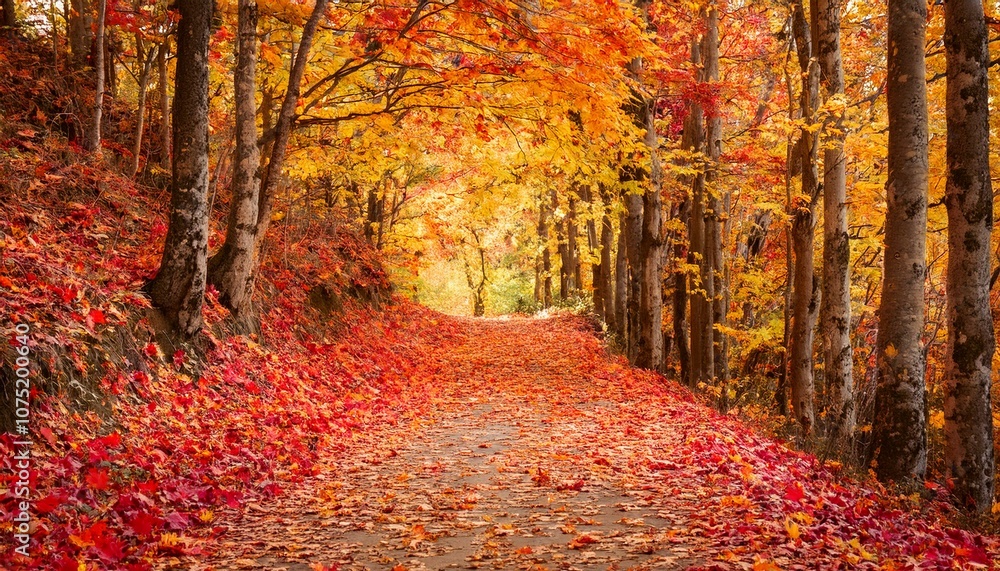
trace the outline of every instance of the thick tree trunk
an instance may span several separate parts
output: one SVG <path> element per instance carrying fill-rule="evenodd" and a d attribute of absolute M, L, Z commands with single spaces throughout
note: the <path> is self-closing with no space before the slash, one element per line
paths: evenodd
<path fill-rule="evenodd" d="M 925 247 L 927 216 L 928 167 L 927 145 L 928 141 L 925 69 L 926 3 L 922 0 L 891 0 L 888 5 L 888 49 L 887 100 L 889 121 L 887 199 L 882 299 L 880 304 L 877 349 L 878 377 L 875 399 L 873 445 L 877 476 L 883 480 L 918 485 L 923 481 L 927 463 L 925 380 L 925 357 L 921 341 L 924 325 L 924 285 L 926 269 Z"/>
<path fill-rule="evenodd" d="M 167 60 L 169 48 L 169 40 L 165 40 L 160 45 L 157 53 L 158 89 L 160 112 L 159 136 L 160 140 L 160 165 L 165 170 L 170 170 L 172 149 L 170 121 L 170 100 L 168 92 L 168 86 L 169 82 Z"/>
<path fill-rule="evenodd" d="M 825 380 L 829 397 L 829 410 L 827 415 L 833 439 L 851 439 L 855 424 L 855 409 L 853 385 L 853 357 L 849 333 L 851 317 L 850 280 L 849 268 L 850 248 L 848 230 L 846 180 L 846 157 L 844 151 L 844 133 L 841 118 L 832 118 L 827 124 L 824 133 L 823 217 L 824 223 L 822 316 Z M 813 14 L 817 31 L 816 44 L 826 99 L 844 94 L 844 76 L 842 67 L 840 43 L 840 12 L 841 0 L 818 0 Z"/>
<path fill-rule="evenodd" d="M 801 165 L 801 197 L 792 214 L 792 240 L 795 259 L 792 293 L 792 313 L 790 337 L 790 371 L 789 375 L 793 412 L 804 434 L 811 434 L 815 424 L 814 403 L 813 354 L 814 327 L 818 309 L 818 290 L 814 281 L 814 252 L 815 210 L 819 192 L 818 155 L 818 139 L 808 126 L 814 121 L 819 97 L 819 71 L 810 29 L 805 17 L 801 0 L 792 3 L 793 23 L 798 60 L 803 80 L 800 96 L 800 111 L 807 125 L 799 132 L 798 149 Z"/>
<path fill-rule="evenodd" d="M 201 313 L 205 292 L 208 225 L 207 189 L 209 164 L 208 159 L 208 50 L 213 4 L 197 0 L 178 0 L 177 4 L 180 15 L 177 34 L 178 56 L 173 114 L 176 118 L 173 135 L 174 155 L 170 221 L 159 271 L 149 287 L 153 304 L 161 310 L 174 332 L 184 338 L 190 338 L 200 330 L 202 323 Z"/>
<path fill-rule="evenodd" d="M 648 172 L 643 178 L 647 184 L 642 197 L 642 226 L 640 242 L 641 278 L 639 305 L 638 342 L 635 364 L 643 368 L 658 370 L 662 369 L 663 357 L 662 307 L 663 306 L 662 273 L 661 263 L 663 251 L 662 226 L 662 201 L 660 189 L 661 169 L 657 154 L 658 139 L 654 123 L 652 100 L 647 98 L 643 100 L 639 110 L 646 128 L 644 142 L 650 153 Z"/>
<path fill-rule="evenodd" d="M 991 407 L 991 363 L 995 347 L 994 326 L 990 309 L 990 243 L 993 203 L 989 158 L 989 110 L 988 69 L 990 65 L 987 31 L 982 1 L 978 0 L 949 0 L 945 5 L 945 41 L 947 64 L 947 164 L 946 204 L 948 215 L 947 319 L 948 327 L 945 385 L 945 457 L 948 474 L 955 484 L 954 495 L 958 505 L 981 513 L 992 508 L 995 476 L 993 430 Z"/>
<path fill-rule="evenodd" d="M 235 131 L 236 143 L 231 202 L 225 241 L 220 250 L 213 255 L 208 264 L 208 281 L 219 291 L 219 300 L 237 316 L 245 310 L 252 297 L 253 287 L 252 271 L 256 265 L 255 231 L 260 187 L 259 168 L 260 156 L 256 123 L 256 80 L 258 7 L 255 0 L 238 0 L 238 37 L 237 60 L 234 75 L 235 105 Z"/>
<path fill-rule="evenodd" d="M 98 0 L 98 19 L 96 39 L 96 59 L 95 63 L 96 83 L 92 123 L 88 133 L 86 144 L 87 150 L 92 153 L 100 153 L 102 135 L 103 103 L 105 88 L 105 40 L 106 0 Z"/>

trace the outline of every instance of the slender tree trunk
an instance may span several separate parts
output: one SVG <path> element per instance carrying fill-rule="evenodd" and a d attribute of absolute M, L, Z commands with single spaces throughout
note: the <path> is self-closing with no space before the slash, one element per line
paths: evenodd
<path fill-rule="evenodd" d="M 827 417 L 830 423 L 831 434 L 835 439 L 852 437 L 855 424 L 855 409 L 853 385 L 853 357 L 849 332 L 851 320 L 850 279 L 849 268 L 850 248 L 848 230 L 846 180 L 846 157 L 844 151 L 844 135 L 841 116 L 828 121 L 825 129 L 823 191 L 824 239 L 823 254 L 822 307 L 825 379 L 830 399 L 830 407 Z M 816 40 L 819 62 L 826 99 L 844 94 L 844 76 L 842 67 L 840 43 L 840 12 L 841 0 L 817 0 L 817 8 L 813 14 L 818 32 Z"/>
<path fill-rule="evenodd" d="M 320 22 L 325 16 L 328 0 L 316 0 L 315 6 L 308 20 L 304 26 L 289 76 L 287 88 L 274 129 L 274 141 L 272 145 L 270 158 L 264 171 L 259 197 L 258 216 L 255 232 L 258 254 L 271 219 L 274 197 L 282 171 L 289 141 L 295 118 L 295 111 L 301 90 L 301 82 L 307 65 L 314 36 Z M 257 272 L 254 266 L 251 277 Z"/>
<path fill-rule="evenodd" d="M 635 363 L 639 342 L 640 303 L 642 280 L 642 258 L 641 243 L 643 220 L 643 196 L 634 192 L 627 192 L 624 198 L 626 209 L 625 245 L 628 268 L 626 316 L 628 357 L 631 363 Z"/>
<path fill-rule="evenodd" d="M 565 256 L 563 260 L 566 276 L 569 295 L 575 293 L 579 287 L 578 276 L 579 278 L 578 254 L 576 214 L 576 198 L 571 194 L 568 200 L 568 213 L 564 221 L 566 236 L 566 245 Z"/>
<path fill-rule="evenodd" d="M 167 58 L 169 49 L 169 40 L 165 40 L 161 43 L 157 53 L 158 89 L 160 112 L 159 134 L 161 150 L 160 161 L 161 167 L 165 170 L 169 170 L 171 163 L 171 152 L 170 101 L 168 90 L 169 79 L 168 74 Z"/>
<path fill-rule="evenodd" d="M 925 68 L 926 3 L 922 0 L 891 0 L 888 5 L 888 48 L 887 101 L 889 121 L 887 199 L 882 299 L 880 307 L 877 348 L 878 378 L 875 399 L 873 445 L 877 476 L 883 480 L 918 485 L 923 481 L 927 463 L 925 379 L 925 356 L 921 341 L 924 325 L 924 284 L 926 269 L 925 247 L 927 216 L 928 167 L 928 141 Z"/>
<path fill-rule="evenodd" d="M 549 236 L 548 213 L 545 196 L 539 197 L 539 220 L 537 228 L 541 249 L 541 274 L 543 282 L 541 303 L 545 309 L 552 305 L 552 287 L 551 264 L 551 254 L 549 248 Z"/>
<path fill-rule="evenodd" d="M 147 56 L 140 56 L 138 64 L 141 69 L 140 75 L 138 79 L 138 97 L 136 119 L 136 127 L 134 137 L 132 159 L 129 172 L 129 177 L 133 177 L 139 172 L 140 161 L 145 123 L 146 100 L 148 91 L 149 79 L 152 68 L 152 57 L 153 55 L 152 50 Z M 142 54 L 141 43 L 137 53 Z"/>
<path fill-rule="evenodd" d="M 710 191 L 707 196 L 706 245 L 705 250 L 711 260 L 708 265 L 709 278 L 706 292 L 711 305 L 713 367 L 710 371 L 721 390 L 719 406 L 723 409 L 727 408 L 729 375 L 728 358 L 728 343 L 724 331 L 717 326 L 725 327 L 727 323 L 728 298 L 724 252 L 725 239 L 724 230 L 729 197 L 715 185 L 721 156 L 722 132 L 722 119 L 717 109 L 707 119 L 706 142 L 709 165 L 706 175 L 706 183 Z M 719 32 L 717 7 L 712 3 L 706 16 L 706 35 L 704 39 L 705 69 L 706 80 L 711 84 L 717 84 L 720 78 L 719 65 Z"/>
<path fill-rule="evenodd" d="M 87 150 L 92 153 L 100 154 L 102 134 L 103 101 L 105 88 L 105 40 L 106 0 L 98 0 L 98 19 L 96 41 L 96 59 L 95 63 L 96 81 L 95 98 L 92 124 L 87 136 Z"/>
<path fill-rule="evenodd" d="M 705 174 L 703 166 L 692 180 L 691 195 L 688 220 L 688 235 L 689 247 L 687 255 L 687 263 L 698 268 L 696 274 L 691 276 L 690 301 L 690 360 L 689 377 L 685 379 L 689 386 L 696 387 L 699 383 L 711 381 L 711 369 L 706 368 L 706 352 L 711 351 L 712 325 L 704 290 L 705 230 Z M 694 154 L 704 152 L 704 111 L 700 102 L 692 98 L 688 103 L 688 114 L 685 123 L 682 146 Z M 703 66 L 700 41 L 693 40 L 691 46 L 691 63 L 696 66 Z M 705 81 L 704 69 L 699 75 L 699 81 Z"/>
<path fill-rule="evenodd" d="M 687 307 L 689 302 L 688 287 L 688 273 L 681 265 L 687 261 L 688 249 L 683 239 L 678 238 L 674 244 L 674 253 L 675 262 L 679 267 L 673 272 L 673 333 L 677 350 L 679 369 L 679 378 L 682 383 L 690 383 L 691 377 L 691 357 L 689 349 Z M 682 221 L 689 221 L 690 200 L 686 197 L 677 205 L 676 218 Z"/>
<path fill-rule="evenodd" d="M 615 315 L 616 331 L 625 344 L 628 340 L 628 305 L 629 301 L 628 288 L 627 229 L 627 213 L 623 211 L 619 218 L 619 229 L 616 252 L 615 271 Z"/>
<path fill-rule="evenodd" d="M 604 312 L 602 317 L 605 323 L 613 328 L 616 317 L 616 302 L 614 294 L 612 260 L 612 252 L 614 245 L 614 231 L 611 216 L 611 195 L 602 185 L 601 189 L 602 207 L 602 213 L 600 239 L 601 249 L 600 253 L 601 279 L 598 286 L 602 291 L 602 297 L 604 301 Z"/>
<path fill-rule="evenodd" d="M 603 320 L 605 316 L 605 293 L 602 285 L 604 268 L 601 263 L 600 251 L 601 247 L 597 227 L 595 202 L 592 190 L 589 185 L 582 185 L 581 190 L 582 194 L 581 198 L 586 202 L 589 215 L 586 222 L 588 245 L 591 260 L 597 258 L 597 263 L 591 262 L 592 284 L 592 297 L 595 314 Z"/>
<path fill-rule="evenodd" d="M 190 338 L 200 330 L 206 278 L 208 225 L 207 189 L 209 164 L 208 159 L 208 50 L 212 12 L 212 3 L 198 0 L 177 0 L 180 17 L 177 34 L 178 50 L 176 94 L 173 113 L 177 120 L 174 127 L 174 154 L 170 220 L 159 272 L 149 286 L 152 303 L 161 310 L 174 332 L 184 338 Z"/>
<path fill-rule="evenodd" d="M 815 211 L 819 193 L 818 156 L 818 138 L 809 126 L 815 119 L 819 95 L 819 71 L 810 29 L 805 17 L 801 0 L 792 1 L 794 31 L 799 65 L 803 79 L 800 100 L 801 114 L 807 124 L 800 132 L 798 148 L 802 168 L 801 177 L 801 197 L 793 210 L 791 235 L 795 260 L 792 293 L 792 319 L 790 337 L 790 383 L 793 412 L 804 434 L 811 434 L 815 424 L 814 402 L 813 355 L 814 327 L 818 311 L 818 284 L 814 283 L 814 251 Z"/>
<path fill-rule="evenodd" d="M 990 61 L 983 5 L 980 0 L 949 0 L 945 5 L 945 41 L 947 64 L 947 163 L 946 205 L 948 214 L 947 320 L 948 326 L 945 385 L 945 457 L 947 470 L 955 485 L 954 496 L 959 506 L 980 512 L 988 511 L 993 504 L 995 470 L 991 397 L 991 365 L 995 347 L 994 326 L 990 309 L 990 243 L 993 203 L 989 158 L 989 108 L 988 71 Z"/>
<path fill-rule="evenodd" d="M 219 301 L 238 316 L 244 311 L 252 297 L 253 287 L 252 271 L 256 264 L 255 227 L 257 222 L 260 185 L 259 170 L 260 156 L 256 123 L 256 80 L 258 8 L 255 0 L 238 0 L 238 36 L 237 59 L 234 77 L 235 105 L 235 131 L 236 143 L 231 200 L 225 242 L 208 262 L 208 280 L 219 292 Z"/>

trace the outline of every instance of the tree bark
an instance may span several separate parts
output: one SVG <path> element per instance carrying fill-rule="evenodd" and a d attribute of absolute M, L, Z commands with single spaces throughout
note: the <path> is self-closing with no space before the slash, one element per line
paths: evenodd
<path fill-rule="evenodd" d="M 89 152 L 100 154 L 102 134 L 103 103 L 105 88 L 105 40 L 106 0 L 98 0 L 98 18 L 96 40 L 96 54 L 95 67 L 96 77 L 95 98 L 92 122 L 87 138 L 86 147 Z"/>
<path fill-rule="evenodd" d="M 73 63 L 78 66 L 85 66 L 91 54 L 93 35 L 92 25 L 93 21 L 92 6 L 88 0 L 69 0 L 68 36 Z"/>
<path fill-rule="evenodd" d="M 173 134 L 174 154 L 170 220 L 159 272 L 148 287 L 154 305 L 161 310 L 174 332 L 183 338 L 190 338 L 200 330 L 202 323 L 201 313 L 205 292 L 208 225 L 207 189 L 208 181 L 208 119 L 209 105 L 208 82 L 208 50 L 213 3 L 199 0 L 178 0 L 177 5 L 180 15 L 178 27 L 178 57 L 173 115 L 176 119 Z"/>
<path fill-rule="evenodd" d="M 138 97 L 136 117 L 136 125 L 132 150 L 133 154 L 128 176 L 133 177 L 137 174 L 139 169 L 145 122 L 146 101 L 152 65 L 153 51 L 144 56 L 142 44 L 138 42 L 137 53 L 138 60 L 137 64 L 141 69 L 138 81 Z"/>
<path fill-rule="evenodd" d="M 7 29 L 8 32 L 18 26 L 16 11 L 16 4 L 15 0 L 3 0 L 0 4 L 0 8 L 2 8 L 2 15 L 0 15 L 0 26 Z"/>
<path fill-rule="evenodd" d="M 882 298 L 880 303 L 877 348 L 878 378 L 875 397 L 873 447 L 877 476 L 882 480 L 917 486 L 923 481 L 927 460 L 925 380 L 925 358 L 921 340 L 924 324 L 924 285 L 926 269 L 925 248 L 927 216 L 928 165 L 927 145 L 928 141 L 925 69 L 926 3 L 922 0 L 891 0 L 888 5 L 888 71 L 887 75 L 888 137 L 888 177 L 886 187 L 887 200 Z"/>
<path fill-rule="evenodd" d="M 165 170 L 169 170 L 171 165 L 171 150 L 172 146 L 170 120 L 170 100 L 168 92 L 168 86 L 169 82 L 167 60 L 169 49 L 169 39 L 164 39 L 157 52 L 158 88 L 160 112 L 160 123 L 159 127 L 160 135 L 160 165 Z"/>
<path fill-rule="evenodd" d="M 841 117 L 834 117 L 827 121 L 824 132 L 823 212 L 824 222 L 822 320 L 825 378 L 830 400 L 827 417 L 833 439 L 851 439 L 855 426 L 855 409 L 853 383 L 853 357 L 849 332 L 851 316 L 850 280 L 849 265 L 850 251 L 847 212 L 845 137 Z M 818 31 L 816 41 L 824 94 L 827 99 L 844 94 L 844 80 L 840 44 L 840 12 L 841 0 L 817 0 L 813 17 Z"/>
<path fill-rule="evenodd" d="M 237 60 L 234 75 L 235 107 L 235 134 L 236 142 L 232 194 L 225 240 L 221 247 L 208 262 L 208 281 L 219 291 L 219 301 L 237 316 L 245 310 L 252 296 L 254 282 L 251 275 L 256 263 L 255 231 L 260 188 L 259 166 L 260 158 L 258 134 L 256 123 L 256 79 L 258 10 L 256 0 L 238 0 Z"/>
<path fill-rule="evenodd" d="M 616 252 L 615 271 L 615 315 L 616 331 L 624 343 L 627 343 L 628 327 L 628 311 L 627 307 L 629 302 L 628 287 L 627 235 L 627 213 L 623 211 L 619 218 L 619 229 Z"/>
<path fill-rule="evenodd" d="M 946 203 L 948 218 L 947 314 L 948 336 L 946 355 L 944 432 L 946 469 L 955 486 L 954 496 L 958 506 L 979 512 L 989 511 L 993 504 L 995 468 L 991 403 L 991 364 L 995 347 L 994 326 L 990 309 L 990 243 L 993 203 L 989 158 L 989 110 L 988 69 L 990 65 L 988 38 L 983 6 L 981 0 L 948 0 L 945 4 L 945 42 L 947 65 L 946 115 L 947 119 L 947 164 Z"/>
<path fill-rule="evenodd" d="M 324 18 L 328 0 L 317 0 L 309 19 L 304 26 L 289 76 L 286 90 L 274 129 L 274 135 L 270 157 L 263 174 L 259 197 L 258 216 L 255 232 L 258 253 L 263 244 L 263 239 L 269 226 L 277 184 L 281 176 L 288 145 L 295 118 L 295 111 L 301 90 L 301 83 L 308 61 L 312 43 L 320 21 Z M 257 271 L 254 267 L 252 274 Z"/>
<path fill-rule="evenodd" d="M 542 289 L 541 302 L 544 308 L 549 308 L 552 304 L 552 287 L 551 264 L 551 254 L 549 248 L 549 235 L 548 214 L 545 197 L 543 195 L 539 200 L 539 219 L 537 228 L 539 239 L 541 246 L 541 269 Z"/>
<path fill-rule="evenodd" d="M 707 119 L 706 142 L 709 165 L 705 177 L 707 188 L 706 251 L 710 261 L 707 265 L 709 277 L 706 295 L 711 304 L 711 346 L 713 366 L 710 371 L 721 391 L 719 406 L 724 410 L 727 406 L 729 374 L 728 359 L 728 341 L 722 328 L 727 325 L 728 297 L 724 252 L 725 238 L 724 231 L 729 199 L 715 184 L 721 156 L 722 132 L 722 121 L 719 113 L 716 109 Z M 710 84 L 718 84 L 720 78 L 719 63 L 719 31 L 717 6 L 711 4 L 706 15 L 706 35 L 704 39 L 705 71 L 706 81 Z"/>
<path fill-rule="evenodd" d="M 597 287 L 601 288 L 604 307 L 604 313 L 602 317 L 605 323 L 613 327 L 616 317 L 616 302 L 614 294 L 612 262 L 612 252 L 614 245 L 614 231 L 611 216 L 611 195 L 602 185 L 601 189 L 602 207 L 602 212 L 600 238 L 601 249 L 600 253 L 601 279 Z"/>
<path fill-rule="evenodd" d="M 710 382 L 714 364 L 714 355 L 710 357 L 713 326 L 705 293 L 705 203 L 705 174 L 703 166 L 693 178 L 692 183 L 688 229 L 689 247 L 687 257 L 688 264 L 698 267 L 697 275 L 691 276 L 690 301 L 690 378 L 685 381 L 694 388 L 701 382 Z M 704 111 L 700 102 L 692 98 L 688 103 L 688 114 L 685 123 L 682 146 L 693 154 L 703 153 L 704 143 Z M 691 61 L 696 66 L 703 65 L 700 41 L 694 40 L 691 46 Z M 700 81 L 705 81 L 704 70 L 696 78 Z"/>
<path fill-rule="evenodd" d="M 586 224 L 588 246 L 591 260 L 597 258 L 597 263 L 591 262 L 592 284 L 592 298 L 595 313 L 600 319 L 605 320 L 605 303 L 604 290 L 602 286 L 604 268 L 601 263 L 600 250 L 601 246 L 597 229 L 597 222 L 595 218 L 596 206 L 592 190 L 587 184 L 581 187 L 582 199 L 586 202 L 588 213 Z"/>
<path fill-rule="evenodd" d="M 818 153 L 818 139 L 810 128 L 815 119 L 819 95 L 819 71 L 811 31 L 806 20 L 801 0 L 792 1 L 793 32 L 795 37 L 798 60 L 803 82 L 800 94 L 800 111 L 806 124 L 799 132 L 798 149 L 802 168 L 801 177 L 801 197 L 793 212 L 791 235 L 795 260 L 792 294 L 792 319 L 790 335 L 790 385 L 792 401 L 792 411 L 804 434 L 811 434 L 815 424 L 814 403 L 813 354 L 814 328 L 818 310 L 818 291 L 814 279 L 814 253 L 815 209 L 819 194 Z"/>

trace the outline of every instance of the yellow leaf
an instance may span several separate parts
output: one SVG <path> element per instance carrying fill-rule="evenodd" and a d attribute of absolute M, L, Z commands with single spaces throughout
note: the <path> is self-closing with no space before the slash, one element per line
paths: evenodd
<path fill-rule="evenodd" d="M 890 358 L 893 358 L 898 355 L 898 350 L 891 344 L 890 344 L 886 346 L 885 351 L 885 355 Z"/>
<path fill-rule="evenodd" d="M 793 541 L 799 539 L 801 533 L 798 524 L 794 522 L 791 518 L 786 518 L 785 523 L 785 527 L 787 532 L 789 536 Z"/>

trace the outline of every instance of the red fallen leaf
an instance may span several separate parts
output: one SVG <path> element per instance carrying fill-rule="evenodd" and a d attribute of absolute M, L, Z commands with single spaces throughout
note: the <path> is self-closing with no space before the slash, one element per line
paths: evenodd
<path fill-rule="evenodd" d="M 153 530 L 160 528 L 163 524 L 163 519 L 157 516 L 144 512 L 143 511 L 127 522 L 129 527 L 137 536 L 149 536 Z"/>
<path fill-rule="evenodd" d="M 786 491 L 784 497 L 785 499 L 793 502 L 797 502 L 801 501 L 804 497 L 804 489 L 801 483 L 795 482 L 786 488 Z"/>
<path fill-rule="evenodd" d="M 107 324 L 107 321 L 105 315 L 101 310 L 94 308 L 93 307 L 90 311 L 88 316 L 90 321 L 94 324 Z"/>
<path fill-rule="evenodd" d="M 157 346 L 153 343 L 149 343 L 144 347 L 144 352 L 150 357 L 156 357 L 158 353 Z"/>
<path fill-rule="evenodd" d="M 179 368 L 184 365 L 184 360 L 185 354 L 184 350 L 180 349 L 173 354 L 172 361 L 175 367 Z"/>
<path fill-rule="evenodd" d="M 597 542 L 598 540 L 592 536 L 587 534 L 583 534 L 575 538 L 568 544 L 571 549 L 580 549 L 587 545 L 592 544 Z"/>
<path fill-rule="evenodd" d="M 522 555 L 529 555 L 533 553 L 533 549 L 529 546 L 526 545 L 516 550 L 515 549 L 515 553 Z"/>
<path fill-rule="evenodd" d="M 13 284 L 12 283 L 10 279 L 4 276 L 0 276 L 0 287 L 5 287 L 3 288 L 11 289 Z"/>
<path fill-rule="evenodd" d="M 108 470 L 104 468 L 91 468 L 88 472 L 85 480 L 89 487 L 96 490 L 105 490 L 109 487 L 110 479 Z"/>
<path fill-rule="evenodd" d="M 57 440 L 52 430 L 47 427 L 43 427 L 38 431 L 52 447 L 55 448 L 57 444 Z"/>
<path fill-rule="evenodd" d="M 561 483 L 556 487 L 557 491 L 579 491 L 583 488 L 585 483 L 583 479 L 575 481 L 565 481 Z"/>
<path fill-rule="evenodd" d="M 65 502 L 65 497 L 53 494 L 44 497 L 38 500 L 33 504 L 33 508 L 39 513 L 44 514 L 50 513 Z"/>

